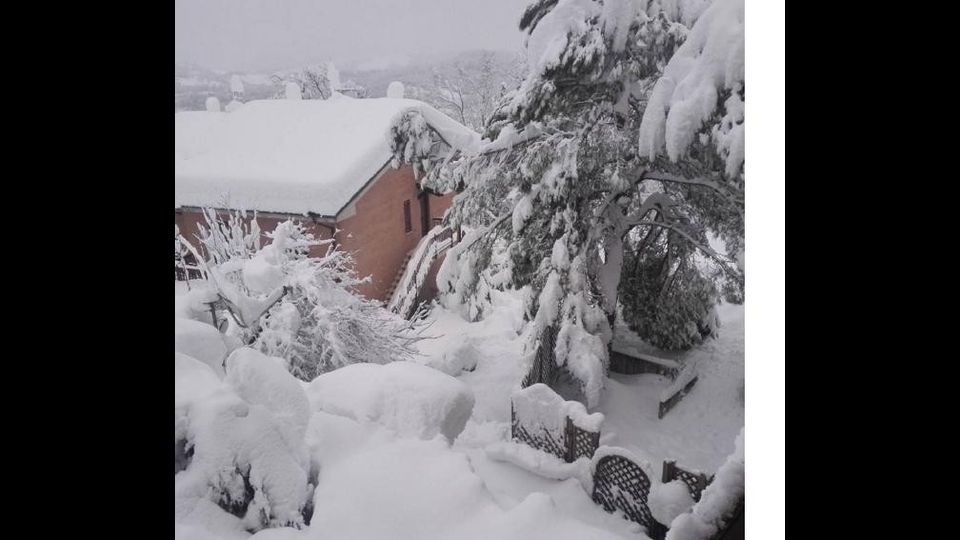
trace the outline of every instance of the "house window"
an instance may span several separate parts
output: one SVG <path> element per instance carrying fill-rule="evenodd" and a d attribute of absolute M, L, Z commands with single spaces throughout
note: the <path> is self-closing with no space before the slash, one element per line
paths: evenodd
<path fill-rule="evenodd" d="M 405 200 L 403 205 L 404 213 L 404 222 L 405 232 L 409 232 L 412 231 L 411 200 Z"/>

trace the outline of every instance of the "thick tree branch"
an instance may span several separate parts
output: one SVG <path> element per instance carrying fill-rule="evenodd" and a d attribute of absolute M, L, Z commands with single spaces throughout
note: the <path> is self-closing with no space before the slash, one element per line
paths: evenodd
<path fill-rule="evenodd" d="M 668 173 L 657 171 L 648 171 L 635 181 L 638 184 L 645 180 L 652 180 L 664 182 L 688 184 L 705 186 L 715 191 L 720 194 L 725 198 L 736 204 L 738 211 L 742 214 L 742 206 L 744 203 L 743 194 L 735 188 L 702 177 L 692 178 L 688 178 Z"/>
<path fill-rule="evenodd" d="M 637 221 L 628 222 L 628 229 L 637 226 L 654 226 L 666 228 L 676 233 L 688 241 L 701 251 L 717 262 L 724 270 L 738 281 L 742 287 L 744 280 L 743 274 L 733 267 L 729 259 L 719 254 L 709 247 L 702 244 L 686 232 L 670 223 L 666 222 L 641 220 Z"/>

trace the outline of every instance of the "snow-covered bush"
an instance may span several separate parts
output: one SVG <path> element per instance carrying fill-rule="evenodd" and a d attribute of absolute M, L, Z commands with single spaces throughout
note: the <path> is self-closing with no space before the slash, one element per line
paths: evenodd
<path fill-rule="evenodd" d="M 385 363 L 408 358 L 415 353 L 412 345 L 421 338 L 422 322 L 408 321 L 386 310 L 377 303 L 353 293 L 353 287 L 366 282 L 355 275 L 350 254 L 334 248 L 332 240 L 318 240 L 300 223 L 290 220 L 278 224 L 273 231 L 265 233 L 272 243 L 260 248 L 260 231 L 255 218 L 246 223 L 242 212 L 232 212 L 226 220 L 210 209 L 203 211 L 207 224 L 199 237 L 207 255 L 203 265 L 208 285 L 236 323 L 236 330 L 244 343 L 270 356 L 284 358 L 290 373 L 307 382 L 322 373 L 356 362 Z M 323 256 L 310 257 L 311 251 L 326 247 Z M 190 293 L 197 297 L 207 293 L 199 292 Z"/>
<path fill-rule="evenodd" d="M 619 299 L 622 306 L 622 315 L 628 326 L 647 342 L 662 350 L 686 350 L 701 343 L 705 339 L 716 334 L 717 324 L 716 307 L 719 293 L 713 280 L 703 275 L 682 250 L 687 247 L 682 239 L 674 239 L 673 244 L 665 243 L 665 249 L 659 250 L 651 245 L 643 257 L 631 252 L 625 259 Z"/>
<path fill-rule="evenodd" d="M 376 422 L 402 435 L 430 439 L 441 433 L 451 442 L 461 433 L 473 410 L 475 399 L 470 389 L 460 380 L 428 367 L 411 362 L 395 362 L 385 365 L 358 364 L 344 367 L 319 376 L 312 381 L 307 391 L 313 409 L 348 417 L 357 420 Z"/>
<path fill-rule="evenodd" d="M 244 277 L 262 291 L 282 283 L 289 291 L 267 314 L 254 346 L 266 353 L 287 359 L 291 373 L 308 382 L 318 375 L 345 365 L 359 362 L 382 363 L 406 359 L 415 353 L 412 344 L 418 340 L 421 323 L 408 321 L 384 309 L 377 303 L 354 294 L 350 288 L 364 282 L 353 272 L 353 262 L 348 253 L 333 248 L 328 241 L 317 241 L 298 223 L 288 221 L 278 225 L 272 233 L 267 233 L 273 242 L 255 255 L 244 267 Z M 307 252 L 312 247 L 325 244 L 329 247 L 323 257 L 308 257 Z"/>
<path fill-rule="evenodd" d="M 226 378 L 221 382 L 208 366 L 186 355 L 177 354 L 175 372 L 175 444 L 176 448 L 175 509 L 177 521 L 194 521 L 198 514 L 205 520 L 231 520 L 226 516 L 196 509 L 212 502 L 237 518 L 236 525 L 251 532 L 267 527 L 302 527 L 310 517 L 310 503 L 313 487 L 309 481 L 310 463 L 304 437 L 310 407 L 299 382 L 283 369 L 280 360 L 267 357 L 249 348 L 241 348 L 227 358 Z"/>

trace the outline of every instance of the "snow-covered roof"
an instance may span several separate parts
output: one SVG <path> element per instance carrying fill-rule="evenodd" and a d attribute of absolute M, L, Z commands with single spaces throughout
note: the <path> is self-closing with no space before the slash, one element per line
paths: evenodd
<path fill-rule="evenodd" d="M 231 112 L 192 111 L 175 113 L 175 205 L 229 207 L 280 213 L 336 215 L 390 159 L 390 129 L 401 114 L 412 110 L 419 111 L 427 122 L 452 147 L 471 152 L 479 148 L 480 136 L 426 104 L 413 99 L 352 99 L 342 95 L 328 100 L 266 100 L 252 101 Z"/>

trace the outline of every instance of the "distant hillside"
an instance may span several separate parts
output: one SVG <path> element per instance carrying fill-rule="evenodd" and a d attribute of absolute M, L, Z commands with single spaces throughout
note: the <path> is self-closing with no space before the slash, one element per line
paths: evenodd
<path fill-rule="evenodd" d="M 436 86 L 438 77 L 449 80 L 470 79 L 472 84 L 465 86 L 476 87 L 476 79 L 483 79 L 485 85 L 513 89 L 519 84 L 525 71 L 522 58 L 517 54 L 489 51 L 472 51 L 444 57 L 425 58 L 376 69 L 360 69 L 350 66 L 339 67 L 340 79 L 344 86 L 358 85 L 366 89 L 366 97 L 384 97 L 389 84 L 394 81 L 401 81 L 408 90 L 407 96 L 424 100 L 459 120 L 457 113 L 439 99 Z M 175 69 L 175 111 L 204 110 L 207 97 L 216 96 L 224 106 L 232 99 L 229 82 L 234 72 L 215 71 L 195 66 L 177 65 Z M 277 74 L 282 78 L 303 68 L 280 69 L 270 73 L 239 73 L 244 85 L 244 100 L 267 99 L 275 95 L 277 88 L 271 78 Z M 376 65 L 369 61 L 360 66 Z M 468 118 L 465 123 L 476 123 Z"/>
<path fill-rule="evenodd" d="M 222 105 L 226 105 L 232 98 L 229 82 L 233 72 L 214 71 L 194 66 L 187 66 L 177 65 L 175 69 L 175 111 L 204 110 L 206 99 L 211 96 L 217 97 Z M 244 88 L 245 100 L 264 99 L 272 97 L 275 91 L 274 86 L 270 79 L 270 75 L 240 73 Z"/>
<path fill-rule="evenodd" d="M 418 62 L 398 67 L 374 70 L 358 70 L 342 69 L 341 74 L 344 79 L 350 79 L 367 88 L 371 97 L 385 96 L 388 84 L 396 79 L 408 86 L 426 87 L 432 84 L 434 72 L 448 73 L 459 65 L 467 67 L 476 66 L 485 54 L 492 55 L 497 65 L 504 71 L 511 69 L 522 72 L 523 68 L 519 64 L 523 61 L 519 55 L 505 52 L 493 51 L 471 51 L 444 58 Z M 512 81 L 504 80 L 509 86 Z"/>

